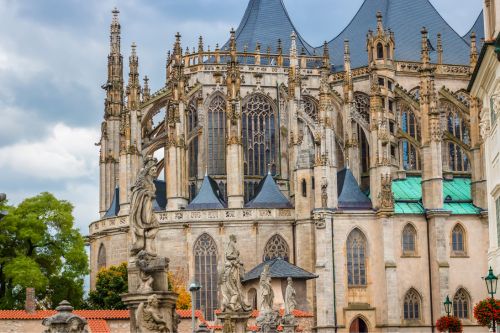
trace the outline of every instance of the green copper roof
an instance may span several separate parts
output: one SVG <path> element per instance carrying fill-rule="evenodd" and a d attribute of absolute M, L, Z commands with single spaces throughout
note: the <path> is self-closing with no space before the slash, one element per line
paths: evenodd
<path fill-rule="evenodd" d="M 443 180 L 443 194 L 444 202 L 443 209 L 449 211 L 457 215 L 478 214 L 481 210 L 472 204 L 471 187 L 471 182 L 470 178 L 454 178 L 451 180 Z M 394 197 L 396 214 L 423 214 L 425 210 L 422 204 L 422 200 L 421 177 L 410 176 L 405 179 L 397 179 L 392 182 L 392 189 Z"/>

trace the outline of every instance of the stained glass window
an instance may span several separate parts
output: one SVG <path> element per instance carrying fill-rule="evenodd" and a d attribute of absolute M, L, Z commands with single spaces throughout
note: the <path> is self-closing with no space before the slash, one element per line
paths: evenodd
<path fill-rule="evenodd" d="M 404 310 L 403 308 L 404 315 L 404 319 L 407 320 L 419 320 L 421 315 L 421 300 L 420 296 L 414 289 L 410 289 L 406 294 L 404 300 Z"/>
<path fill-rule="evenodd" d="M 211 236 L 205 233 L 197 239 L 194 246 L 195 268 L 195 279 L 203 287 L 196 293 L 196 309 L 200 309 L 204 311 L 204 315 L 207 320 L 214 320 L 214 312 L 218 306 L 217 275 L 217 247 L 215 242 Z"/>
<path fill-rule="evenodd" d="M 289 262 L 289 248 L 287 242 L 279 235 L 275 235 L 270 238 L 265 247 L 264 252 L 263 261 L 270 260 L 276 258 L 281 258 Z"/>
<path fill-rule="evenodd" d="M 456 255 L 465 255 L 466 251 L 465 244 L 465 231 L 463 227 L 459 224 L 458 224 L 453 228 L 452 233 L 452 252 Z"/>
<path fill-rule="evenodd" d="M 106 267 L 106 251 L 105 247 L 103 243 L 102 242 L 99 248 L 97 262 L 98 269 L 100 269 L 104 267 Z"/>
<path fill-rule="evenodd" d="M 457 318 L 465 319 L 469 318 L 469 312 L 470 298 L 468 293 L 462 288 L 460 288 L 456 293 L 453 299 L 453 312 L 454 316 L 459 317 Z"/>
<path fill-rule="evenodd" d="M 226 116 L 225 112 L 226 106 L 226 101 L 222 96 L 216 95 L 212 100 L 209 106 L 208 113 L 208 156 L 207 160 L 208 166 L 208 173 L 211 175 L 226 175 L 226 136 L 225 132 L 226 126 Z"/>
<path fill-rule="evenodd" d="M 347 239 L 347 260 L 348 286 L 366 286 L 366 241 L 365 237 L 362 232 L 358 229 L 354 229 L 350 234 Z"/>
<path fill-rule="evenodd" d="M 416 252 L 416 231 L 414 227 L 410 224 L 407 224 L 403 230 L 402 239 L 402 246 L 403 254 L 406 255 L 414 255 Z"/>
<path fill-rule="evenodd" d="M 188 153 L 189 173 L 189 177 L 193 178 L 197 177 L 198 169 L 198 137 L 196 132 L 198 127 L 198 114 L 194 99 L 189 103 L 186 114 L 187 118 L 188 137 L 196 136 L 190 140 L 188 147 Z"/>

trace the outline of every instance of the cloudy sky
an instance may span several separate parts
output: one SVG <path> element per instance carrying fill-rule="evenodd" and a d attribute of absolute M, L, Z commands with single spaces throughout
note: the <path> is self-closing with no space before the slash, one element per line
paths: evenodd
<path fill-rule="evenodd" d="M 99 129 L 102 118 L 104 91 L 99 87 L 106 81 L 106 65 L 109 43 L 108 39 L 112 8 L 118 5 L 122 27 L 122 52 L 127 60 L 130 45 L 134 40 L 138 45 L 141 76 L 147 74 L 151 79 L 152 90 L 160 89 L 164 82 L 164 67 L 166 51 L 172 47 L 175 32 L 180 31 L 183 36 L 183 45 L 195 46 L 200 32 L 204 37 L 206 46 L 226 41 L 230 27 L 237 27 L 248 0 L 158 0 L 154 1 L 124 0 L 0 0 L 0 192 L 6 192 L 12 204 L 20 202 L 24 198 L 47 190 L 74 203 L 77 224 L 86 235 L 88 223 L 98 218 L 98 148 L 93 144 L 99 140 Z M 358 9 L 363 0 L 284 0 L 290 15 L 300 33 L 311 45 L 319 45 L 339 33 Z M 481 0 L 430 0 L 440 13 L 460 35 L 467 32 L 481 10 Z"/>

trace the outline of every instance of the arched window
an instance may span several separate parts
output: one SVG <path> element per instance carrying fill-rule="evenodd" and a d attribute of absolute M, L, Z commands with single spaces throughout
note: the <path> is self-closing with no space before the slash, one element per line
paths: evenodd
<path fill-rule="evenodd" d="M 315 121 L 317 121 L 318 117 L 318 106 L 316 102 L 313 98 L 308 96 L 304 96 L 303 98 L 303 102 L 304 112 Z"/>
<path fill-rule="evenodd" d="M 289 248 L 287 243 L 280 235 L 276 234 L 270 238 L 265 247 L 264 252 L 263 261 L 267 261 L 276 258 L 281 258 L 285 260 L 285 261 L 289 261 Z"/>
<path fill-rule="evenodd" d="M 302 179 L 301 184 L 302 195 L 303 197 L 307 197 L 307 183 L 305 179 Z"/>
<path fill-rule="evenodd" d="M 257 309 L 257 292 L 255 288 L 251 288 L 248 292 L 247 297 L 247 302 L 250 306 L 251 304 L 252 309 L 255 310 Z"/>
<path fill-rule="evenodd" d="M 195 280 L 204 287 L 197 292 L 196 297 L 196 308 L 204 311 L 204 315 L 207 320 L 214 320 L 214 312 L 218 306 L 217 277 L 217 247 L 215 242 L 211 236 L 205 233 L 197 239 L 194 246 L 195 268 Z"/>
<path fill-rule="evenodd" d="M 406 294 L 404 300 L 404 307 L 403 311 L 405 320 L 421 320 L 421 298 L 417 291 L 411 288 Z"/>
<path fill-rule="evenodd" d="M 356 110 L 361 117 L 369 123 L 370 102 L 370 98 L 367 94 L 360 92 L 355 92 L 354 95 L 354 101 L 356 109 Z"/>
<path fill-rule="evenodd" d="M 198 125 L 198 114 L 194 99 L 193 101 L 192 99 L 188 105 L 186 115 L 187 119 L 188 137 L 195 136 L 190 142 L 188 147 L 189 178 L 196 178 L 198 171 L 198 137 L 196 132 Z"/>
<path fill-rule="evenodd" d="M 453 315 L 459 318 L 464 319 L 468 319 L 470 314 L 469 307 L 471 303 L 470 302 L 470 297 L 466 290 L 462 288 L 460 288 L 456 293 L 453 299 Z"/>
<path fill-rule="evenodd" d="M 366 239 L 362 232 L 358 229 L 354 229 L 349 235 L 347 239 L 347 264 L 348 286 L 366 286 Z"/>
<path fill-rule="evenodd" d="M 465 247 L 466 236 L 464 228 L 459 224 L 458 224 L 453 228 L 451 237 L 452 239 L 452 254 L 455 255 L 461 256 L 466 254 L 466 245 Z"/>
<path fill-rule="evenodd" d="M 368 141 L 366 137 L 365 133 L 360 125 L 356 123 L 356 131 L 358 136 L 359 148 L 359 154 L 361 161 L 361 169 L 362 173 L 367 173 L 369 170 L 370 162 L 369 157 L 370 151 Z M 370 110 L 370 97 L 364 93 L 358 92 L 354 92 L 354 100 L 356 111 L 356 117 L 358 117 L 367 124 L 371 123 L 369 114 Z"/>
<path fill-rule="evenodd" d="M 208 156 L 207 160 L 208 166 L 208 173 L 211 175 L 226 175 L 226 133 L 225 135 L 226 127 L 226 115 L 225 111 L 226 107 L 226 101 L 222 96 L 216 95 L 210 103 L 208 110 L 208 136 L 207 140 L 208 148 Z"/>
<path fill-rule="evenodd" d="M 415 229 L 412 224 L 408 224 L 404 227 L 402 235 L 402 249 L 403 255 L 415 255 L 416 253 L 416 236 L 417 234 Z"/>
<path fill-rule="evenodd" d="M 470 144 L 469 122 L 463 119 L 457 107 L 448 101 L 442 101 L 441 104 L 445 111 L 446 119 L 446 128 L 449 134 L 466 145 Z M 458 144 L 451 141 L 448 144 L 448 153 L 449 167 L 451 171 L 469 171 L 469 161 L 467 155 Z"/>
<path fill-rule="evenodd" d="M 382 43 L 379 42 L 377 45 L 377 59 L 383 59 L 384 57 L 384 51 Z"/>
<path fill-rule="evenodd" d="M 106 266 L 106 251 L 105 247 L 103 243 L 101 243 L 101 244 L 98 251 L 97 265 L 98 269 L 105 268 Z"/>
<path fill-rule="evenodd" d="M 420 141 L 420 127 L 417 119 L 414 113 L 407 105 L 403 104 L 401 107 L 401 131 L 407 134 L 411 137 L 415 139 L 416 141 Z"/>
<path fill-rule="evenodd" d="M 265 176 L 268 170 L 268 166 L 272 167 L 276 165 L 277 155 L 277 127 L 275 112 L 269 100 L 266 96 L 259 94 L 255 94 L 250 97 L 243 106 L 242 111 L 242 130 L 244 163 L 245 165 L 244 170 L 246 176 Z"/>

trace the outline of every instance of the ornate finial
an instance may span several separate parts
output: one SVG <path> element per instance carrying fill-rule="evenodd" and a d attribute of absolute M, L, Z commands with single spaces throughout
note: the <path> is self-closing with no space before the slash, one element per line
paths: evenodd
<path fill-rule="evenodd" d="M 297 48 L 296 39 L 296 35 L 295 31 L 292 31 L 291 36 L 290 57 L 291 56 L 297 57 Z"/>
<path fill-rule="evenodd" d="M 278 39 L 278 46 L 277 48 L 278 54 L 282 54 L 282 43 L 281 39 Z"/>
<path fill-rule="evenodd" d="M 114 9 L 112 11 L 113 16 L 112 21 L 113 24 L 119 24 L 119 13 L 120 13 L 118 9 L 116 8 L 118 7 L 114 7 Z"/>
<path fill-rule="evenodd" d="M 203 52 L 203 46 L 204 48 L 203 42 L 203 38 L 200 34 L 199 38 L 198 47 L 198 52 Z"/>
<path fill-rule="evenodd" d="M 215 50 L 218 51 L 220 50 L 219 45 L 220 44 L 216 43 Z"/>
<path fill-rule="evenodd" d="M 442 64 L 442 56 L 443 52 L 442 41 L 442 37 L 441 33 L 438 33 L 437 36 L 437 60 L 438 64 Z"/>
<path fill-rule="evenodd" d="M 323 48 L 323 67 L 328 69 L 330 60 L 329 53 L 329 47 L 327 41 L 324 41 Z"/>
<path fill-rule="evenodd" d="M 132 42 L 131 47 L 131 55 L 132 57 L 136 57 L 137 56 L 136 52 L 136 48 L 137 46 L 135 42 Z"/>
<path fill-rule="evenodd" d="M 476 41 L 476 36 L 475 32 L 472 32 L 470 36 L 471 41 L 470 46 L 470 64 L 471 68 L 474 68 L 476 66 L 478 59 L 478 55 Z"/>
<path fill-rule="evenodd" d="M 258 53 L 260 53 L 261 47 L 261 45 L 259 41 L 257 41 L 256 44 L 256 48 L 255 52 Z"/>
<path fill-rule="evenodd" d="M 380 34 L 382 34 L 384 30 L 383 28 L 383 24 L 382 20 L 383 16 L 380 10 L 376 13 L 377 21 L 377 32 Z"/>
<path fill-rule="evenodd" d="M 236 51 L 236 43 L 235 32 L 234 28 L 231 28 L 230 35 L 230 51 Z"/>
<path fill-rule="evenodd" d="M 421 60 L 424 65 L 428 65 L 430 62 L 430 58 L 428 44 L 428 32 L 427 30 L 424 26 L 421 31 L 421 36 L 422 34 L 421 41 Z"/>

